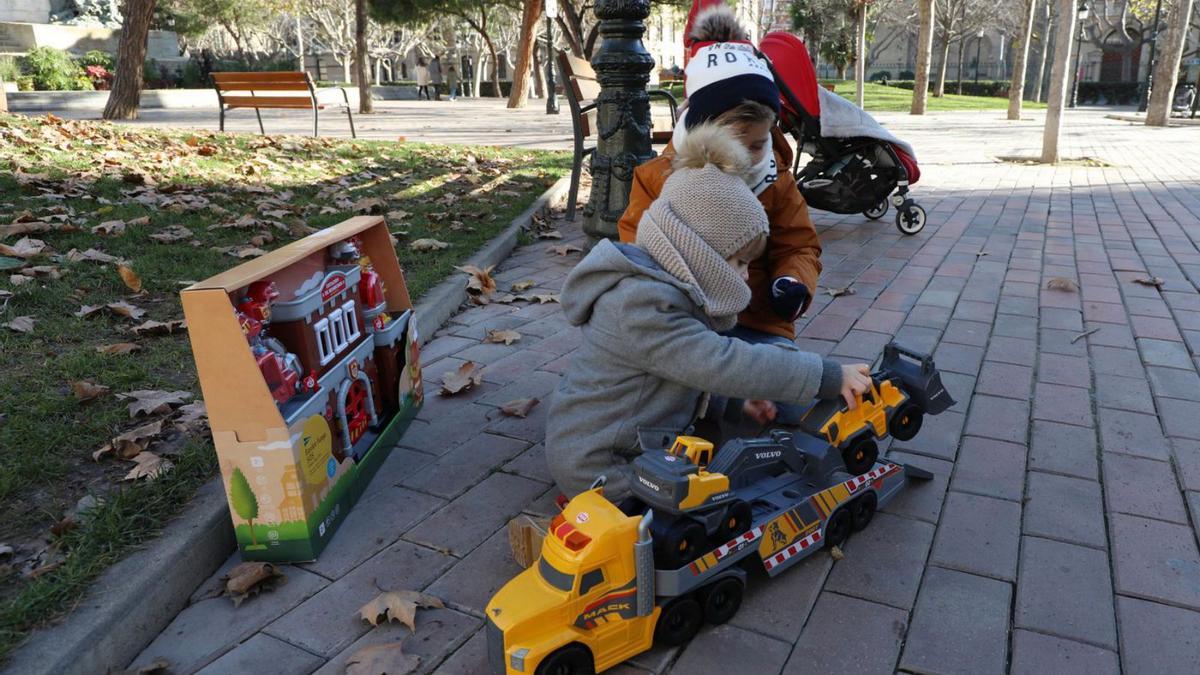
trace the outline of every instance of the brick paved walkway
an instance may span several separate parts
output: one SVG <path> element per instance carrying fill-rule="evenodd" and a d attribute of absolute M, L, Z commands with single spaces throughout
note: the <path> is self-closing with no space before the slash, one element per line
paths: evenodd
<path fill-rule="evenodd" d="M 773 581 L 755 580 L 736 619 L 677 650 L 652 650 L 616 673 L 1000 672 L 1193 673 L 1200 658 L 1200 565 L 1195 526 L 1200 515 L 1200 381 L 1195 354 L 1200 353 L 1200 186 L 1195 156 L 1200 129 L 1145 129 L 1078 112 L 1068 116 L 1067 156 L 1090 155 L 1116 165 L 1110 168 L 994 164 L 993 154 L 1033 154 L 1040 145 L 1040 125 L 1005 123 L 998 112 L 884 120 L 918 147 L 925 174 L 915 193 L 931 215 L 922 235 L 903 239 L 889 223 L 815 213 L 825 248 L 823 285 L 854 285 L 857 295 L 820 299 L 799 324 L 802 347 L 847 359 L 872 359 L 890 338 L 933 352 L 958 405 L 890 455 L 935 471 L 935 481 L 908 492 L 847 544 L 843 562 L 821 552 Z M 207 586 L 134 664 L 165 656 L 176 673 L 342 672 L 346 658 L 365 645 L 397 640 L 422 658 L 422 673 L 484 673 L 481 610 L 492 593 L 515 573 L 502 525 L 518 512 L 547 513 L 554 492 L 541 457 L 545 402 L 524 420 L 501 417 L 496 406 L 514 398 L 549 395 L 579 338 L 552 305 L 490 305 L 457 315 L 423 351 L 430 394 L 420 418 L 319 562 L 288 568 L 288 583 L 235 609 L 226 598 L 203 599 Z M 397 624 L 370 629 L 354 612 L 381 589 L 420 588 L 447 600 L 448 609 L 421 612 L 414 636 Z M 554 256 L 540 243 L 517 251 L 496 276 L 503 284 L 528 279 L 555 291 L 575 260 Z M 434 396 L 440 374 L 467 360 L 487 365 L 483 386 L 456 399 Z M 525 337 L 510 347 L 479 343 L 489 328 L 515 328 Z M 1078 281 L 1075 293 L 1045 289 L 1052 276 Z M 1148 273 L 1166 280 L 1162 291 L 1132 281 Z"/>

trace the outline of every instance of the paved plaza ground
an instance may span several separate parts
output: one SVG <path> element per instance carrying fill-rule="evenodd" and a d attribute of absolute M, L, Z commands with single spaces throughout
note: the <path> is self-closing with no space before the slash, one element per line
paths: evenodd
<path fill-rule="evenodd" d="M 1194 673 L 1200 660 L 1200 560 L 1195 529 L 1200 512 L 1200 380 L 1195 356 L 1200 350 L 1200 171 L 1195 167 L 1200 128 L 1153 129 L 1105 119 L 1099 111 L 1068 113 L 1064 156 L 1093 158 L 1110 166 L 997 163 L 996 156 L 1038 154 L 1042 117 L 1014 123 L 995 112 L 879 117 L 916 146 L 924 174 L 913 194 L 930 211 L 928 228 L 916 237 L 902 237 L 890 222 L 813 212 L 824 245 L 822 286 L 857 290 L 835 299 L 823 293 L 798 325 L 800 347 L 845 360 L 872 360 L 890 339 L 932 353 L 958 406 L 927 423 L 917 439 L 889 447 L 890 457 L 929 469 L 936 478 L 907 492 L 848 542 L 841 562 L 821 551 L 774 580 L 753 579 L 741 612 L 727 625 L 706 629 L 684 648 L 652 650 L 613 672 L 690 674 L 866 672 L 969 673 Z M 555 305 L 493 304 L 457 314 L 423 349 L 427 399 L 419 418 L 318 562 L 286 568 L 288 583 L 235 609 L 229 599 L 210 597 L 223 568 L 132 665 L 167 659 L 174 673 L 341 673 L 348 657 L 366 645 L 398 640 L 422 659 L 421 672 L 485 673 L 482 609 L 493 592 L 519 570 L 510 558 L 504 524 L 518 513 L 547 514 L 557 493 L 545 468 L 542 443 L 548 398 L 580 339 Z M 420 611 L 415 635 L 396 622 L 372 629 L 356 613 L 381 590 L 422 589 L 445 600 L 447 609 Z M 579 256 L 558 257 L 542 242 L 519 249 L 495 274 L 502 286 L 526 279 L 555 292 Z M 437 396 L 441 374 L 467 361 L 485 365 L 483 385 L 452 399 Z M 496 113 L 473 133 L 500 139 L 508 127 L 533 137 L 550 134 L 530 112 L 526 129 Z M 543 399 L 527 419 L 503 417 L 497 406 L 523 396 Z M 480 342 L 490 328 L 512 328 L 524 336 L 511 347 Z M 1054 276 L 1076 281 L 1076 292 L 1047 289 Z M 563 223 L 568 241 L 583 241 L 577 223 Z M 1163 279 L 1162 290 L 1133 281 L 1149 275 Z"/>

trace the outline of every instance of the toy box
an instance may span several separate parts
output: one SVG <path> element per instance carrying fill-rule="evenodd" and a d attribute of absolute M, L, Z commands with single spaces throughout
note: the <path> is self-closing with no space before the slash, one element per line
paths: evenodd
<path fill-rule="evenodd" d="M 418 342 L 410 297 L 384 221 L 379 217 L 355 217 L 184 289 L 181 299 L 240 551 L 245 559 L 294 562 L 316 559 L 423 403 Z"/>

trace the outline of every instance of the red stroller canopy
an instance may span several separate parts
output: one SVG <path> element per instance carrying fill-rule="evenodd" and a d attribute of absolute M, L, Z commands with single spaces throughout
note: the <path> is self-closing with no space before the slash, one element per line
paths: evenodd
<path fill-rule="evenodd" d="M 803 110 L 795 110 L 793 104 L 785 94 L 782 102 L 785 112 L 797 118 L 805 116 L 820 119 L 820 106 L 817 89 L 819 85 L 815 71 L 804 43 L 800 38 L 793 34 L 781 31 L 774 31 L 764 36 L 759 45 L 759 50 L 770 59 L 777 79 L 783 83 Z"/>

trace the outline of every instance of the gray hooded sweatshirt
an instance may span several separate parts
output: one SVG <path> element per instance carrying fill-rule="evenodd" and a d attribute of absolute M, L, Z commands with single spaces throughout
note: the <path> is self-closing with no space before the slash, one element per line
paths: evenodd
<path fill-rule="evenodd" d="M 561 303 L 568 322 L 582 328 L 582 341 L 551 402 L 546 429 L 546 455 L 550 471 L 561 489 L 570 497 L 587 489 L 599 474 L 607 477 L 606 496 L 615 502 L 630 494 L 626 464 L 639 454 L 638 428 L 684 429 L 694 421 L 703 392 L 738 398 L 798 402 L 837 396 L 841 386 L 840 365 L 790 345 L 753 344 L 720 335 L 711 328 L 699 289 L 668 274 L 640 247 L 601 240 L 570 274 L 562 288 Z"/>

